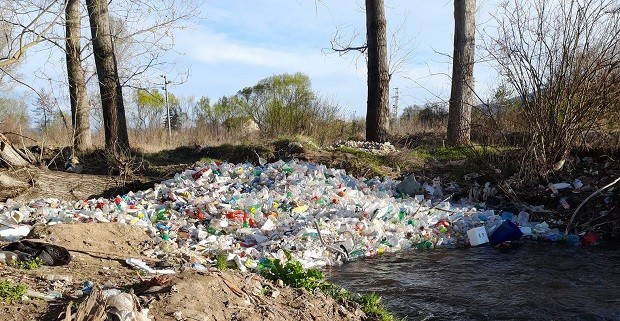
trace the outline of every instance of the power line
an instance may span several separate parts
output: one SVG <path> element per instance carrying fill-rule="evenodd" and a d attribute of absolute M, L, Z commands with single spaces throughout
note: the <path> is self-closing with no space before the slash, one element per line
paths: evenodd
<path fill-rule="evenodd" d="M 165 100 L 165 106 L 167 114 L 167 119 L 168 139 L 168 143 L 170 144 L 172 143 L 171 124 L 170 107 L 169 109 L 168 96 L 167 85 L 171 83 L 171 81 L 168 81 L 166 75 L 161 75 L 162 78 L 163 76 L 164 82 L 162 89 L 164 90 Z"/>
<path fill-rule="evenodd" d="M 398 126 L 398 118 L 399 92 L 399 88 L 397 87 L 395 87 L 395 95 L 391 97 L 394 99 L 393 112 L 393 117 L 395 126 Z"/>

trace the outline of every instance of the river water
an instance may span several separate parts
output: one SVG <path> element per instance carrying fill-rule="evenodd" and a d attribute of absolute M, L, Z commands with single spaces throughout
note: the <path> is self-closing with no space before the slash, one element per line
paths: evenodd
<path fill-rule="evenodd" d="M 519 246 L 502 252 L 494 248 L 485 246 L 459 249 L 443 249 L 392 254 L 351 262 L 326 272 L 327 278 L 332 282 L 352 291 L 363 293 L 376 292 L 381 295 L 388 310 L 398 316 L 411 320 L 620 320 L 620 245 L 570 247 L 566 245 L 542 243 L 532 243 Z"/>

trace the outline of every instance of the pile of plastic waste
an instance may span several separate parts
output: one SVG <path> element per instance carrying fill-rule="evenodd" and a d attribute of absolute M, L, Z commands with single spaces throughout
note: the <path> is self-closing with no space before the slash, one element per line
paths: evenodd
<path fill-rule="evenodd" d="M 344 170 L 296 161 L 279 161 L 259 166 L 214 162 L 183 172 L 151 189 L 133 192 L 111 199 L 102 198 L 71 202 L 54 199 L 40 199 L 21 204 L 10 200 L 0 205 L 0 240 L 14 241 L 28 234 L 30 227 L 36 223 L 63 224 L 86 222 L 116 222 L 140 226 L 149 232 L 156 245 L 174 244 L 178 251 L 192 253 L 197 256 L 213 258 L 224 253 L 243 270 L 259 268 L 268 258 L 283 258 L 285 249 L 306 267 L 332 265 L 353 259 L 409 249 L 425 249 L 475 245 L 485 242 L 469 230 L 480 228 L 489 236 L 507 220 L 515 224 L 525 236 L 555 240 L 565 237 L 556 229 L 552 229 L 545 223 L 530 222 L 528 212 L 514 213 L 478 209 L 466 203 L 452 204 L 437 196 L 438 183 L 420 185 L 412 175 L 403 182 L 389 179 L 357 179 L 346 174 Z M 204 268 L 199 263 L 194 268 Z"/>
<path fill-rule="evenodd" d="M 376 142 L 364 141 L 344 141 L 342 140 L 337 142 L 333 147 L 341 147 L 341 146 L 354 148 L 362 150 L 371 153 L 379 155 L 383 155 L 391 153 L 396 151 L 396 148 L 389 142 L 380 143 Z"/>

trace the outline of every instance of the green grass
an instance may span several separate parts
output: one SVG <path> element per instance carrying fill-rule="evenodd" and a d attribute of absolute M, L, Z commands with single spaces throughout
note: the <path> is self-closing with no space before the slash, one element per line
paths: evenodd
<path fill-rule="evenodd" d="M 472 145 L 474 146 L 462 147 L 420 146 L 407 153 L 407 157 L 420 159 L 432 163 L 437 160 L 438 165 L 450 165 L 449 171 L 453 177 L 463 177 L 463 175 L 474 172 L 486 171 L 496 177 L 494 169 L 499 169 L 503 176 L 508 176 L 517 171 L 518 148 L 502 146 L 494 146 Z"/>
<path fill-rule="evenodd" d="M 27 293 L 27 289 L 25 285 L 18 283 L 14 283 L 8 280 L 0 280 L 0 299 L 10 302 L 15 301 L 21 300 L 22 297 Z"/>
<path fill-rule="evenodd" d="M 362 311 L 368 315 L 375 316 L 378 320 L 385 321 L 395 321 L 400 319 L 392 315 L 386 310 L 381 301 L 381 297 L 377 294 L 375 292 L 371 292 L 363 295 L 359 298 L 357 302 L 360 303 Z"/>
<path fill-rule="evenodd" d="M 355 176 L 362 176 L 367 178 L 376 177 L 374 176 L 383 177 L 387 175 L 387 171 L 381 167 L 386 162 L 384 157 L 351 147 L 341 146 L 336 150 L 354 156 L 346 160 L 347 164 L 343 167 L 349 172 L 357 175 Z"/>
<path fill-rule="evenodd" d="M 299 261 L 294 260 L 289 252 L 285 250 L 286 261 L 278 259 L 271 260 L 267 262 L 263 262 L 264 268 L 259 272 L 267 279 L 275 281 L 279 279 L 286 285 L 297 288 L 302 288 L 311 291 L 325 286 L 326 282 L 322 272 L 317 269 L 304 269 Z"/>
<path fill-rule="evenodd" d="M 33 270 L 34 270 L 44 265 L 44 264 L 43 260 L 39 258 L 36 258 L 32 260 L 22 261 L 17 261 L 14 266 L 20 269 Z"/>
<path fill-rule="evenodd" d="M 441 162 L 449 161 L 458 160 L 466 158 L 462 150 L 458 150 L 453 148 L 438 147 L 430 146 L 421 146 L 411 151 L 410 156 L 420 158 L 424 160 L 430 160 L 434 159 Z"/>
<path fill-rule="evenodd" d="M 474 146 L 460 147 L 452 147 L 430 146 L 421 146 L 414 149 L 410 154 L 413 157 L 417 157 L 426 160 L 434 159 L 441 162 L 455 161 L 480 157 L 488 157 L 504 151 L 514 149 L 510 147 L 496 146 L 492 146 L 472 145 Z"/>
<path fill-rule="evenodd" d="M 360 296 L 326 281 L 323 274 L 320 270 L 312 268 L 304 270 L 300 262 L 294 260 L 289 252 L 285 251 L 286 261 L 275 259 L 261 262 L 261 268 L 260 272 L 266 279 L 273 280 L 282 280 L 284 284 L 292 287 L 305 289 L 311 291 L 318 289 L 340 302 L 355 302 L 359 304 L 362 311 L 371 317 L 375 320 L 386 321 L 399 321 L 400 319 L 390 314 L 384 306 L 379 295 L 373 292 L 366 294 Z"/>
<path fill-rule="evenodd" d="M 227 256 L 227 254 L 223 252 L 221 253 L 219 253 L 216 258 L 216 262 L 215 266 L 219 271 L 223 271 L 228 269 Z"/>

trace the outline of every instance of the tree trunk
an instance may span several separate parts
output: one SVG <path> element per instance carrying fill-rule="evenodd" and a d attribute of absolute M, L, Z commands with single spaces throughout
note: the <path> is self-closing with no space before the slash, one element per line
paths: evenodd
<path fill-rule="evenodd" d="M 368 81 L 367 79 L 368 93 L 366 123 L 366 141 L 384 142 L 388 140 L 389 128 L 389 88 L 390 76 L 388 67 L 387 48 L 387 26 L 385 15 L 384 0 L 366 0 L 366 22 L 367 40 L 368 60 L 367 64 L 368 70 Z"/>
<path fill-rule="evenodd" d="M 91 148 L 92 144 L 89 116 L 89 106 L 87 100 L 87 95 L 85 81 L 85 75 L 81 65 L 81 25 L 80 4 L 80 0 L 67 0 L 65 12 L 66 16 L 66 59 L 71 107 L 72 127 L 74 132 L 73 139 L 73 145 L 76 150 L 86 150 Z"/>
<path fill-rule="evenodd" d="M 470 144 L 471 118 L 471 111 L 473 103 L 474 77 L 473 79 L 475 35 L 475 0 L 454 0 L 454 14 L 455 26 L 453 60 L 453 67 L 450 102 L 449 103 L 449 115 L 447 133 L 447 144 L 450 146 L 462 146 Z"/>
<path fill-rule="evenodd" d="M 122 92 L 118 75 L 117 67 L 109 21 L 108 5 L 106 0 L 86 0 L 89 17 L 97 74 L 99 82 L 103 113 L 106 151 L 112 155 L 126 155 L 129 150 L 129 145 L 128 136 Z"/>
<path fill-rule="evenodd" d="M 18 150 L 14 148 L 12 144 L 7 137 L 0 133 L 0 161 L 1 161 L 12 167 L 23 167 L 31 165 L 27 160 L 22 157 Z"/>

